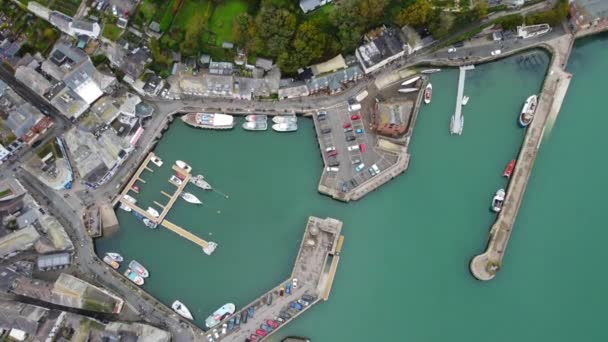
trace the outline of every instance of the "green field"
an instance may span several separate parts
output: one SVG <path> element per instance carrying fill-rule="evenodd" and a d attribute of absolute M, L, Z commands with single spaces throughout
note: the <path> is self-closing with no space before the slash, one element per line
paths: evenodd
<path fill-rule="evenodd" d="M 225 41 L 233 42 L 234 40 L 232 27 L 234 19 L 240 14 L 246 12 L 249 6 L 242 0 L 225 0 L 222 4 L 218 5 L 213 12 L 209 24 L 209 29 L 215 34 L 216 40 L 216 44 L 220 44 Z"/>
<path fill-rule="evenodd" d="M 205 23 L 197 22 L 202 16 L 207 21 L 213 9 L 213 6 L 211 2 L 207 0 L 183 0 L 180 8 L 177 14 L 173 23 L 172 28 L 177 27 L 184 31 L 192 25 L 205 25 Z"/>
<path fill-rule="evenodd" d="M 121 29 L 114 24 L 110 23 L 105 23 L 104 26 L 102 34 L 104 37 L 112 41 L 116 41 L 120 36 L 122 32 L 122 29 Z"/>

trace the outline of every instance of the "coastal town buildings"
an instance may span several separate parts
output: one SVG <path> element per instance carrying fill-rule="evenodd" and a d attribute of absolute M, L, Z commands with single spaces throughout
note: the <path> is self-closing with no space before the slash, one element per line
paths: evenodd
<path fill-rule="evenodd" d="M 27 5 L 29 11 L 30 11 L 41 18 L 47 21 L 64 33 L 75 38 L 83 37 L 84 36 L 89 38 L 96 39 L 101 35 L 101 27 L 98 23 L 83 19 L 75 19 L 58 11 L 54 11 L 34 1 L 29 1 Z"/>
<path fill-rule="evenodd" d="M 608 2 L 600 0 L 575 0 L 570 2 L 570 20 L 572 27 L 576 30 L 581 30 L 590 28 L 596 26 L 601 26 L 605 25 L 608 26 Z"/>
<path fill-rule="evenodd" d="M 404 35 L 400 30 L 383 26 L 366 34 L 364 38 L 365 43 L 356 49 L 356 56 L 365 74 L 371 73 L 381 68 L 391 62 L 406 55 L 408 55 L 412 52 L 412 48 L 408 43 Z"/>
<path fill-rule="evenodd" d="M 414 100 L 409 100 L 393 99 L 395 100 L 381 101 L 376 102 L 373 114 L 373 129 L 379 134 L 386 137 L 395 138 L 402 137 L 409 129 L 414 109 Z"/>

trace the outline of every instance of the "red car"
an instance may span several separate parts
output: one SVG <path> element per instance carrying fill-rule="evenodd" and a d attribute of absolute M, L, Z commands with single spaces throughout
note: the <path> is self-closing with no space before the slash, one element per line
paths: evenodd
<path fill-rule="evenodd" d="M 262 337 L 263 337 L 267 336 L 267 332 L 262 329 L 258 329 L 254 332 L 258 335 Z"/>
<path fill-rule="evenodd" d="M 251 334 L 249 338 L 249 340 L 253 342 L 256 341 L 260 340 L 260 337 L 258 335 L 252 334 Z"/>
<path fill-rule="evenodd" d="M 356 114 L 352 115 L 351 116 L 351 120 L 358 120 L 362 117 L 360 115 Z"/>
<path fill-rule="evenodd" d="M 330 157 L 335 156 L 339 153 L 338 152 L 334 150 L 335 151 L 331 151 L 327 153 L 327 156 Z"/>
<path fill-rule="evenodd" d="M 365 144 L 363 143 L 362 142 L 359 146 L 359 149 L 361 153 L 364 153 L 366 148 Z"/>
<path fill-rule="evenodd" d="M 346 128 L 350 128 L 351 126 L 351 124 L 349 123 L 344 123 L 342 127 L 346 129 Z"/>
<path fill-rule="evenodd" d="M 271 328 L 275 329 L 279 327 L 279 323 L 273 320 L 268 319 L 266 322 Z"/>

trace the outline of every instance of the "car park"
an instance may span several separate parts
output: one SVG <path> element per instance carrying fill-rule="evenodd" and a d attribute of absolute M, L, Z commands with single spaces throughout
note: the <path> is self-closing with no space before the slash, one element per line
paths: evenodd
<path fill-rule="evenodd" d="M 353 114 L 355 115 L 351 115 L 351 120 L 357 120 L 361 119 L 361 116 L 358 114 Z"/>
<path fill-rule="evenodd" d="M 360 164 L 355 167 L 355 171 L 358 172 L 359 172 L 366 166 L 362 163 Z"/>

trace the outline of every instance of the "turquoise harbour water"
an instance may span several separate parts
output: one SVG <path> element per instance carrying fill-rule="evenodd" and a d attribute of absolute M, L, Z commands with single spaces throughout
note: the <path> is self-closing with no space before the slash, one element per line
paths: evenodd
<path fill-rule="evenodd" d="M 240 128 L 230 132 L 197 131 L 175 121 L 155 151 L 167 164 L 153 173 L 146 173 L 139 200 L 144 209 L 154 200 L 166 201 L 158 191 L 172 188 L 166 183 L 173 160 L 185 160 L 229 198 L 190 187 L 207 205 L 198 208 L 179 200 L 167 219 L 202 237 L 220 243 L 213 256 L 205 256 L 199 248 L 164 229 L 148 230 L 131 215 L 119 210 L 120 231 L 97 242 L 98 252 L 117 251 L 144 264 L 152 273 L 144 288 L 167 304 L 178 298 L 189 306 L 200 326 L 207 315 L 227 301 L 243 306 L 289 276 L 308 215 L 337 218 L 344 222 L 345 245 L 330 300 L 313 308 L 270 340 L 277 341 L 289 334 L 309 336 L 313 341 L 608 341 L 605 308 L 608 304 L 605 292 L 608 277 L 601 252 L 608 237 L 603 221 L 606 157 L 603 140 L 608 123 L 602 81 L 608 78 L 608 38 L 604 36 L 577 42 L 568 69 L 575 75 L 554 129 L 543 142 L 504 261 L 504 267 L 493 282 L 481 283 L 468 273 L 469 258 L 483 250 L 494 217 L 488 209 L 495 190 L 506 185 L 501 175 L 507 162 L 516 156 L 525 132 L 516 126 L 517 113 L 526 97 L 540 89 L 549 58 L 540 52 L 537 67 L 523 67 L 515 57 L 479 67 L 468 73 L 465 94 L 471 98 L 464 110 L 465 122 L 463 136 L 449 136 L 448 127 L 455 103 L 457 70 L 449 70 L 433 75 L 434 103 L 422 109 L 412 138 L 410 170 L 358 202 L 344 204 L 320 195 L 316 190 L 322 166 L 311 121 L 302 118 L 298 133 L 244 132 Z"/>

